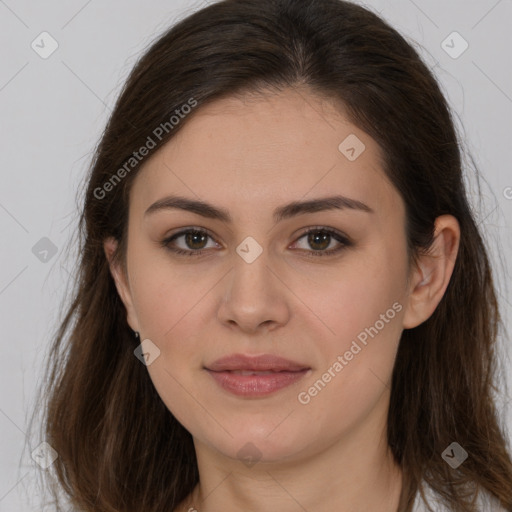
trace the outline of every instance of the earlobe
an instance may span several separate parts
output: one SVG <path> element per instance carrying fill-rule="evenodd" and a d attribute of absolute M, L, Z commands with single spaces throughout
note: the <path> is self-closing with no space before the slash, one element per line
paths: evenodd
<path fill-rule="evenodd" d="M 460 228 L 457 219 L 450 215 L 444 215 L 436 218 L 434 239 L 433 243 L 427 254 L 420 255 L 410 281 L 410 287 L 403 322 L 404 329 L 416 327 L 425 321 L 432 315 L 442 298 L 450 281 L 454 268 L 460 241 Z"/>
<path fill-rule="evenodd" d="M 110 237 L 104 241 L 104 250 L 109 265 L 110 271 L 115 283 L 119 295 L 127 311 L 127 321 L 132 330 L 136 331 L 140 330 L 138 321 L 136 316 L 129 285 L 127 281 L 127 275 L 121 267 L 120 264 L 114 261 L 114 256 L 118 243 L 114 238 Z"/>

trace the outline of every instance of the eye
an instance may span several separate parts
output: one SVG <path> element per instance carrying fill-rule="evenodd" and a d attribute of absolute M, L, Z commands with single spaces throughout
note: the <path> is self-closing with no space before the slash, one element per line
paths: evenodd
<path fill-rule="evenodd" d="M 205 241 L 209 238 L 213 238 L 206 230 L 198 228 L 191 228 L 181 231 L 162 241 L 161 245 L 176 254 L 190 256 L 197 256 L 203 253 L 203 249 L 206 249 L 206 245 Z M 185 246 L 185 248 L 173 246 L 177 240 L 182 239 Z"/>
<path fill-rule="evenodd" d="M 305 238 L 308 246 L 313 248 L 313 251 L 309 251 L 305 249 L 309 254 L 307 255 L 312 257 L 333 255 L 340 252 L 346 248 L 352 246 L 352 242 L 347 237 L 332 229 L 323 227 L 314 227 L 307 230 L 298 240 Z M 329 249 L 328 248 L 335 240 L 338 244 L 337 247 Z"/>
<path fill-rule="evenodd" d="M 312 257 L 323 256 L 328 256 L 340 252 L 344 249 L 353 245 L 351 241 L 344 235 L 332 229 L 323 227 L 313 227 L 304 232 L 295 243 L 296 244 L 305 237 L 307 244 L 314 250 L 300 249 Z M 177 233 L 165 239 L 161 243 L 162 247 L 178 255 L 189 256 L 199 256 L 208 251 L 208 238 L 214 239 L 208 231 L 201 228 L 188 228 Z M 336 248 L 327 249 L 335 240 L 339 244 Z M 183 238 L 181 247 L 176 243 Z M 214 242 L 213 247 L 218 247 L 218 243 Z"/>

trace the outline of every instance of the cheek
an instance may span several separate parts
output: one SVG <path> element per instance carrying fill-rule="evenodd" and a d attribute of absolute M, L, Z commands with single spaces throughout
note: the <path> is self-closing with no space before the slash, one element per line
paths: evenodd
<path fill-rule="evenodd" d="M 365 329 L 377 324 L 378 331 L 388 331 L 391 324 L 399 324 L 397 318 L 402 305 L 406 274 L 401 262 L 384 256 L 385 252 L 381 251 L 378 257 L 359 255 L 339 267 L 336 272 L 319 271 L 309 283 L 302 281 L 301 287 L 295 286 L 294 290 L 298 296 L 305 298 L 304 302 L 316 316 L 318 325 L 324 324 L 325 340 L 331 340 L 328 345 L 339 351 L 349 350 L 351 341 L 361 333 L 364 340 Z M 315 287 L 311 286 L 313 280 Z"/>
<path fill-rule="evenodd" d="M 367 418 L 382 401 L 390 390 L 392 373 L 401 331 L 401 304 L 397 301 L 391 302 L 385 295 L 381 295 L 379 301 L 373 294 L 371 300 L 363 296 L 342 302 L 344 310 L 338 310 L 325 318 L 332 327 L 336 334 L 323 337 L 323 345 L 316 344 L 316 350 L 322 352 L 321 361 L 313 375 L 301 386 L 297 400 L 298 407 L 309 419 L 304 426 L 314 431 L 315 427 L 309 423 L 314 418 L 317 426 L 321 426 L 321 434 L 325 439 L 334 438 L 341 432 L 347 432 L 354 428 Z"/>
<path fill-rule="evenodd" d="M 200 327 L 197 323 L 197 318 L 201 313 L 208 296 L 218 279 L 217 273 L 213 271 L 200 275 L 195 265 L 184 262 L 180 264 L 174 263 L 162 248 L 161 254 L 140 251 L 133 259 L 133 270 L 131 278 L 135 308 L 144 336 L 162 342 L 179 337 L 181 341 L 197 332 Z"/>
<path fill-rule="evenodd" d="M 304 401 L 310 400 L 309 404 L 303 404 L 314 416 L 335 418 L 337 423 L 346 427 L 369 412 L 389 385 L 397 349 L 402 330 L 403 292 L 405 281 L 405 271 L 404 262 L 386 256 L 386 250 L 380 250 L 378 257 L 361 257 L 345 270 L 341 271 L 338 278 L 323 281 L 323 293 L 310 294 L 308 305 L 318 314 L 329 330 L 323 329 L 322 344 L 316 344 L 316 350 L 322 352 L 322 360 L 314 375 L 301 388 L 306 394 Z"/>

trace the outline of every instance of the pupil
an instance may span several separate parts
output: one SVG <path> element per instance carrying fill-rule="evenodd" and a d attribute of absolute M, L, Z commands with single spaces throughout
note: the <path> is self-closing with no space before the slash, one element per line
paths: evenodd
<path fill-rule="evenodd" d="M 197 240 L 195 239 L 198 238 L 200 239 L 203 238 L 203 244 L 206 237 L 203 233 L 195 232 L 190 232 L 192 233 L 187 233 L 186 238 L 186 242 L 189 247 L 197 249 L 200 249 L 205 246 L 197 247 L 194 245 Z"/>
<path fill-rule="evenodd" d="M 327 247 L 329 246 L 329 242 L 330 234 L 326 233 L 318 232 L 313 232 L 315 233 L 310 233 L 308 237 L 308 241 L 314 249 L 315 244 L 322 244 L 322 247 L 318 248 L 319 250 L 323 250 Z"/>
<path fill-rule="evenodd" d="M 319 250 L 323 250 L 329 246 L 330 234 L 321 232 L 313 232 L 308 235 L 308 241 L 313 248 L 317 248 Z M 195 232 L 187 233 L 186 238 L 186 242 L 189 247 L 193 248 L 200 249 L 204 246 L 204 242 L 206 237 L 203 233 Z M 195 245 L 198 241 L 201 246 L 202 247 L 196 247 Z M 201 245 L 202 241 L 203 245 Z"/>

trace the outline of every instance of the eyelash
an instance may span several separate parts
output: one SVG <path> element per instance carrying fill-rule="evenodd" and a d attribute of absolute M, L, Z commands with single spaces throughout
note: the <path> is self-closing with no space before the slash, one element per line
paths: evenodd
<path fill-rule="evenodd" d="M 309 253 L 307 257 L 312 257 L 314 258 L 334 255 L 353 245 L 351 241 L 347 237 L 332 229 L 318 226 L 309 229 L 300 235 L 297 241 L 310 234 L 311 233 L 321 233 L 329 235 L 342 244 L 341 246 L 335 249 L 316 251 L 306 251 Z M 161 246 L 170 251 L 178 255 L 183 256 L 197 257 L 208 251 L 207 249 L 195 250 L 185 250 L 173 247 L 170 246 L 171 242 L 182 236 L 190 233 L 204 235 L 206 235 L 214 240 L 214 237 L 206 230 L 201 228 L 187 228 L 165 239 L 161 242 Z"/>

